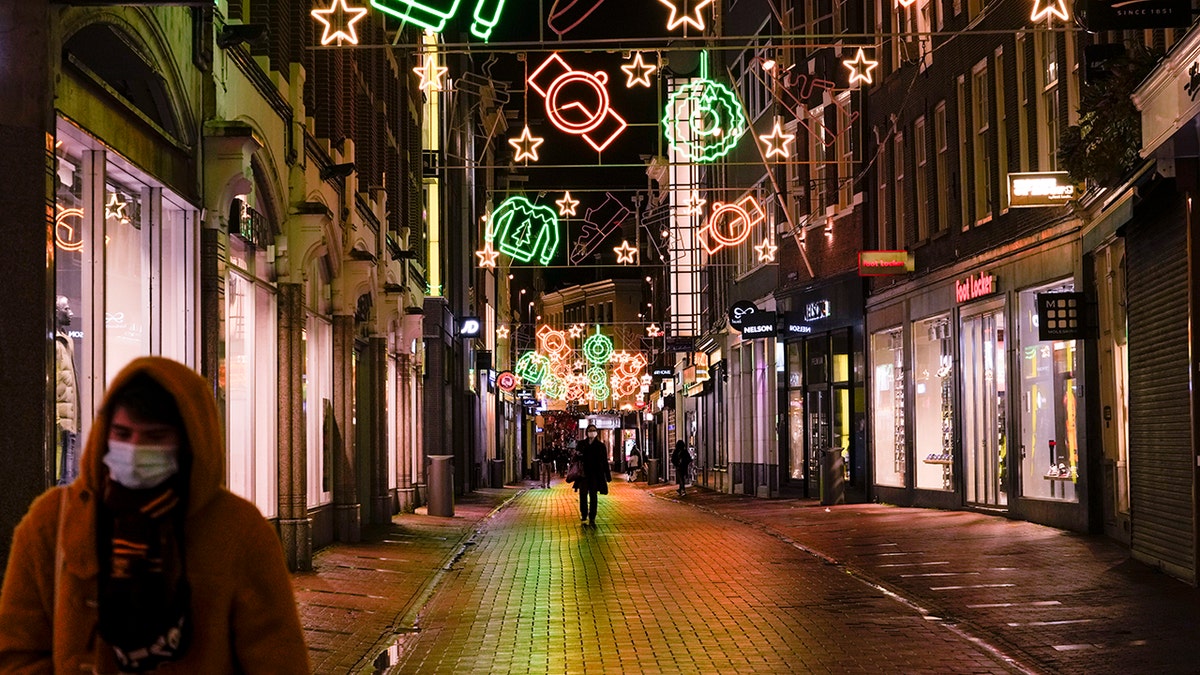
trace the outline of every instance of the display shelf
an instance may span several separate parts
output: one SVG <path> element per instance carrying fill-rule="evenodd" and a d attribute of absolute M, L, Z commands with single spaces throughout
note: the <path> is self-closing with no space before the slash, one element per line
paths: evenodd
<path fill-rule="evenodd" d="M 929 464 L 952 465 L 954 460 L 937 460 L 923 459 L 922 462 Z"/>

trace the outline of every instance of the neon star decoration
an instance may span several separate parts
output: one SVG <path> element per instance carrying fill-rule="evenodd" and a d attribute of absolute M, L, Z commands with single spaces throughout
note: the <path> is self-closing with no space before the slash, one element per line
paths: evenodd
<path fill-rule="evenodd" d="M 860 46 L 857 51 L 855 58 L 852 60 L 844 60 L 843 65 L 850 70 L 850 79 L 849 84 L 853 85 L 858 82 L 864 82 L 869 85 L 873 83 L 871 72 L 878 65 L 878 61 L 873 61 L 866 59 L 864 51 Z"/>
<path fill-rule="evenodd" d="M 707 202 L 707 200 L 699 197 L 698 195 L 693 195 L 686 204 L 686 215 L 701 215 L 703 207 Z"/>
<path fill-rule="evenodd" d="M 576 208 L 581 202 L 572 198 L 569 191 L 565 191 L 563 197 L 555 202 L 559 209 L 559 215 L 564 217 L 567 216 L 576 216 Z"/>
<path fill-rule="evenodd" d="M 701 32 L 706 28 L 702 12 L 704 8 L 711 4 L 713 0 L 659 0 L 660 3 L 670 8 L 671 12 L 667 22 L 667 30 L 672 31 L 685 24 Z M 690 12 L 687 8 L 689 3 L 693 3 Z"/>
<path fill-rule="evenodd" d="M 662 336 L 662 331 L 660 327 L 658 327 L 656 323 L 652 323 L 646 329 L 648 337 L 655 338 Z"/>
<path fill-rule="evenodd" d="M 761 245 L 754 247 L 758 254 L 758 258 L 759 262 L 774 262 L 776 259 L 776 252 L 778 248 L 776 245 L 772 244 L 769 238 L 764 238 L 764 239 Z"/>
<path fill-rule="evenodd" d="M 527 79 L 529 86 L 543 97 L 548 120 L 557 128 L 565 133 L 581 136 L 596 152 L 602 152 L 627 129 L 628 123 L 612 109 L 610 96 L 607 89 L 608 75 L 602 71 L 594 73 L 574 69 L 555 51 Z M 577 96 L 588 91 L 582 98 Z"/>
<path fill-rule="evenodd" d="M 123 224 L 127 224 L 130 222 L 125 210 L 129 203 L 120 200 L 119 195 L 115 191 L 110 193 L 110 197 L 105 206 L 105 219 L 115 219 Z"/>
<path fill-rule="evenodd" d="M 758 135 L 766 146 L 765 158 L 770 158 L 777 155 L 786 158 L 789 156 L 788 145 L 795 140 L 795 135 L 784 133 L 781 125 L 781 121 L 777 119 L 774 124 L 773 131 L 769 134 Z"/>
<path fill-rule="evenodd" d="M 635 259 L 638 253 L 638 249 L 632 246 L 626 241 L 622 241 L 621 245 L 613 249 L 617 254 L 617 262 L 620 264 L 635 264 Z"/>
<path fill-rule="evenodd" d="M 486 238 L 489 242 L 499 241 L 499 251 L 527 264 L 536 257 L 544 266 L 557 254 L 559 243 L 559 222 L 554 210 L 546 206 L 536 205 L 523 196 L 512 196 L 505 200 L 492 214 Z"/>
<path fill-rule="evenodd" d="M 636 86 L 651 87 L 650 76 L 656 72 L 657 67 L 644 62 L 641 52 L 636 52 L 629 63 L 620 67 L 627 77 L 626 84 L 627 89 Z"/>
<path fill-rule="evenodd" d="M 723 248 L 735 246 L 744 242 L 749 236 L 754 227 L 766 219 L 766 215 L 762 207 L 752 195 L 748 195 L 734 205 L 716 202 L 707 222 L 697 235 L 706 251 L 711 255 Z"/>
<path fill-rule="evenodd" d="M 707 54 L 702 54 L 700 76 L 682 85 L 671 94 L 666 104 L 662 121 L 665 135 L 671 147 L 686 159 L 698 162 L 712 162 L 730 153 L 749 128 L 745 112 L 736 93 L 722 83 L 707 78 Z"/>
<path fill-rule="evenodd" d="M 1031 15 L 1031 21 L 1038 22 L 1053 16 L 1065 22 L 1070 20 L 1065 0 L 1034 0 L 1033 9 Z"/>
<path fill-rule="evenodd" d="M 349 7 L 346 0 L 334 0 L 328 9 L 315 9 L 310 12 L 312 17 L 323 24 L 322 45 L 328 45 L 336 40 L 339 45 L 344 41 L 355 45 L 359 43 L 354 24 L 366 16 L 368 10 L 364 7 Z"/>
<path fill-rule="evenodd" d="M 539 157 L 537 149 L 545 140 L 543 137 L 536 137 L 531 135 L 530 128 L 526 125 L 523 130 L 521 135 L 516 139 L 509 139 L 508 142 L 513 146 L 516 151 L 515 161 L 519 162 L 524 161 L 538 161 Z"/>
<path fill-rule="evenodd" d="M 570 337 L 576 339 L 582 336 L 585 331 L 585 327 L 581 324 L 573 324 L 568 330 Z"/>
<path fill-rule="evenodd" d="M 507 339 L 510 334 L 510 329 L 506 326 L 500 326 L 496 331 L 496 337 L 499 339 Z"/>
<path fill-rule="evenodd" d="M 435 54 L 428 54 L 425 58 L 423 66 L 414 67 L 413 71 L 421 78 L 419 84 L 419 89 L 429 91 L 443 91 L 443 80 L 448 71 L 448 67 L 443 66 L 439 66 Z"/>
<path fill-rule="evenodd" d="M 492 246 L 491 240 L 486 240 L 483 250 L 474 252 L 476 256 L 479 257 L 479 268 L 495 269 L 496 265 L 496 260 L 499 254 Z"/>

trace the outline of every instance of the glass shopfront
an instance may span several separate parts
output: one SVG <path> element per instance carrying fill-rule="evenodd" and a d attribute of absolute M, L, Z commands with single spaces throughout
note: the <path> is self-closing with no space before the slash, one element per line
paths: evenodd
<path fill-rule="evenodd" d="M 1005 316 L 1003 307 L 992 308 L 961 318 L 962 415 L 966 497 L 968 503 L 985 506 L 1008 505 L 1009 465 L 1007 430 L 1007 386 Z"/>
<path fill-rule="evenodd" d="M 954 397 L 953 346 L 948 313 L 913 321 L 912 326 L 914 365 L 913 405 L 916 466 L 916 488 L 924 490 L 951 491 L 955 489 L 954 474 Z"/>
<path fill-rule="evenodd" d="M 310 309 L 303 337 L 305 357 L 304 398 L 307 447 L 307 503 L 311 508 L 332 502 L 332 440 L 330 436 L 333 424 L 332 326 L 329 320 Z M 309 289 L 315 288 L 317 284 L 310 282 Z M 309 297 L 317 297 L 310 292 Z"/>
<path fill-rule="evenodd" d="M 63 484 L 77 476 L 79 456 L 95 410 L 112 378 L 129 362 L 142 355 L 162 355 L 196 367 L 198 237 L 196 208 L 71 123 L 60 120 L 57 127 L 55 204 L 56 362 L 55 392 L 56 440 L 54 479 Z"/>
<path fill-rule="evenodd" d="M 786 388 L 785 392 L 788 430 L 787 443 L 789 460 L 787 464 L 789 478 L 794 481 L 804 481 L 806 474 L 804 399 L 803 385 L 804 381 L 802 365 L 803 361 L 803 343 L 798 341 L 785 343 L 786 363 Z"/>
<path fill-rule="evenodd" d="M 907 446 L 905 426 L 905 396 L 903 332 L 897 327 L 874 333 L 871 340 L 872 360 L 874 366 L 873 389 L 874 394 L 872 402 L 874 414 L 873 435 L 875 484 L 885 486 L 904 487 L 907 473 Z"/>

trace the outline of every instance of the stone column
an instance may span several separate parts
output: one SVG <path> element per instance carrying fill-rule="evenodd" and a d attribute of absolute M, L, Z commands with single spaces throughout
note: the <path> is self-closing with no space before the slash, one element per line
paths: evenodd
<path fill-rule="evenodd" d="M 369 437 L 371 441 L 370 457 L 371 509 L 372 524 L 385 524 L 391 522 L 392 500 L 388 490 L 387 397 L 388 375 L 387 358 L 387 338 L 383 336 L 373 336 L 368 339 L 367 362 L 362 366 L 369 369 L 369 385 L 371 389 L 369 400 L 370 409 L 367 413 L 364 422 L 371 425 Z M 360 418 L 365 412 L 360 409 Z"/>
<path fill-rule="evenodd" d="M 332 357 L 334 425 L 331 436 L 333 448 L 333 482 L 334 540 L 351 543 L 361 541 L 360 499 L 357 486 L 355 437 L 353 428 L 355 387 L 353 363 L 355 343 L 355 320 L 353 315 L 335 315 L 333 321 L 333 353 Z"/>
<path fill-rule="evenodd" d="M 289 569 L 307 571 L 312 569 L 312 534 L 307 502 L 307 443 L 303 385 L 306 357 L 303 336 L 307 318 L 304 302 L 305 294 L 304 284 L 279 282 L 278 287 L 278 497 L 279 531 Z M 321 411 L 309 411 L 318 415 Z"/>
<path fill-rule="evenodd" d="M 417 505 L 415 492 L 413 459 L 415 452 L 413 439 L 416 422 L 413 415 L 414 385 L 412 374 L 411 355 L 401 352 L 397 357 L 397 375 L 398 379 L 396 409 L 392 414 L 396 416 L 397 440 L 397 484 L 399 507 L 400 512 L 412 512 Z"/>

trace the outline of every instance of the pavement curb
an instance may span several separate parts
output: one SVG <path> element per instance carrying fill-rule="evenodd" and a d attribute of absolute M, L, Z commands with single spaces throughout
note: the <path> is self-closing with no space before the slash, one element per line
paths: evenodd
<path fill-rule="evenodd" d="M 475 538 L 481 533 L 483 524 L 494 517 L 529 488 L 520 488 L 478 520 L 464 532 L 454 546 L 453 550 L 433 572 L 408 604 L 399 613 L 379 639 L 354 666 L 350 672 L 357 674 L 383 673 L 398 663 L 399 649 L 406 636 L 420 633 L 419 616 L 447 573 L 453 570 L 453 565 L 459 561 L 470 547 L 475 545 Z"/>

